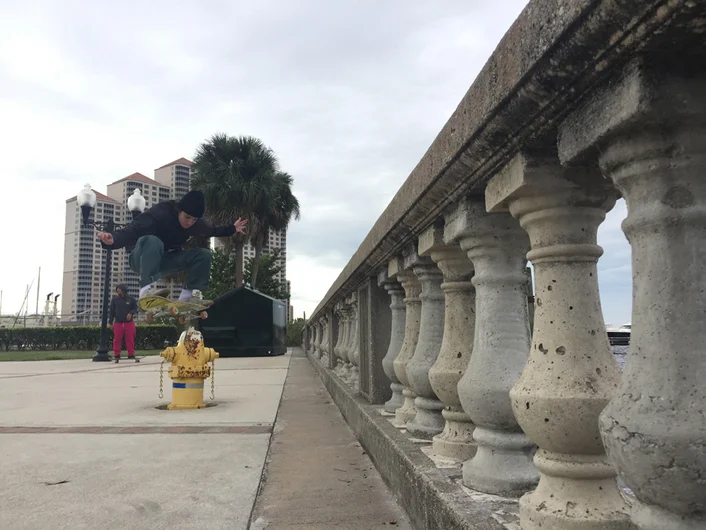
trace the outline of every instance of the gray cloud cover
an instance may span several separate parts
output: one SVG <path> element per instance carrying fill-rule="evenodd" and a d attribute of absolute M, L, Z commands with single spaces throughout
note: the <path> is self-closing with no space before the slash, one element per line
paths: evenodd
<path fill-rule="evenodd" d="M 503 35 L 527 2 L 518 0 L 502 2 L 450 0 L 439 4 L 403 1 L 334 3 L 325 0 L 179 3 L 162 1 L 106 3 L 38 0 L 25 4 L 0 2 L 0 115 L 6 125 L 0 133 L 8 192 L 21 193 L 31 184 L 33 201 L 41 210 L 22 232 L 6 224 L 0 230 L 8 245 L 28 248 L 22 263 L 0 263 L 0 283 L 5 292 L 4 310 L 16 310 L 37 266 L 41 266 L 47 291 L 61 289 L 64 200 L 78 191 L 86 180 L 100 191 L 110 182 L 139 170 L 150 177 L 154 168 L 181 156 L 192 157 L 197 144 L 218 131 L 259 136 L 279 154 L 283 168 L 295 177 L 295 191 L 302 204 L 302 221 L 293 224 L 289 236 L 289 270 L 296 314 L 310 313 L 444 124 Z M 618 205 L 600 231 L 607 252 L 601 263 L 601 287 L 606 318 L 617 323 L 630 319 L 629 249 L 618 226 L 625 213 Z M 11 204 L 9 217 L 27 216 L 20 204 Z M 34 234 L 44 234 L 42 245 L 26 245 Z M 45 223 L 56 217 L 61 223 Z"/>

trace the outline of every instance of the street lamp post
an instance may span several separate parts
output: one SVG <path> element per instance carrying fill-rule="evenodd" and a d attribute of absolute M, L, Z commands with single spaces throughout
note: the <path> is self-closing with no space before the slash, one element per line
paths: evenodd
<path fill-rule="evenodd" d="M 105 275 L 103 289 L 103 298 L 101 324 L 100 341 L 98 349 L 92 359 L 95 362 L 110 362 L 113 358 L 109 355 L 107 326 L 108 312 L 108 299 L 110 292 L 110 282 L 112 259 L 112 251 L 109 247 L 106 251 L 106 258 Z M 87 183 L 84 188 L 77 196 L 77 200 L 82 212 L 82 223 L 85 228 L 91 226 L 100 231 L 112 233 L 117 229 L 125 228 L 127 224 L 115 223 L 113 216 L 102 222 L 89 221 L 91 210 L 95 207 L 97 199 L 95 194 Z M 126 203 L 132 214 L 133 220 L 145 210 L 146 201 L 137 187 Z"/>

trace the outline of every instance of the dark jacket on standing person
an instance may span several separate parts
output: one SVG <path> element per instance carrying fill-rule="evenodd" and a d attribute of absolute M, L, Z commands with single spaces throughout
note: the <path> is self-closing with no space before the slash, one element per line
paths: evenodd
<path fill-rule="evenodd" d="M 129 295 L 125 284 L 119 284 L 116 289 L 122 290 L 125 296 L 114 295 L 111 301 L 109 315 L 109 323 L 117 322 L 121 323 L 130 322 L 127 318 L 128 314 L 132 314 L 133 322 L 138 310 L 136 299 Z"/>
<path fill-rule="evenodd" d="M 148 235 L 153 235 L 157 237 L 163 242 L 165 252 L 177 250 L 181 250 L 188 239 L 194 236 L 207 237 L 225 237 L 233 235 L 235 231 L 234 225 L 214 226 L 203 219 L 198 219 L 189 229 L 184 229 L 179 222 L 178 216 L 180 210 L 176 201 L 165 201 L 155 205 L 138 216 L 124 229 L 113 233 L 114 245 L 101 245 L 106 248 L 116 249 L 125 248 L 131 252 L 139 238 Z"/>

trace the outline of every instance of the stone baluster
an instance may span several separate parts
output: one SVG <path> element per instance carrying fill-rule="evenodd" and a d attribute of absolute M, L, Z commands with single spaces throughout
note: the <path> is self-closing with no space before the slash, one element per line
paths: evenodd
<path fill-rule="evenodd" d="M 319 357 L 318 351 L 316 348 L 316 342 L 318 339 L 318 327 L 316 322 L 310 321 L 307 331 L 309 335 L 309 353 L 315 357 Z"/>
<path fill-rule="evenodd" d="M 699 61 L 675 61 L 670 72 L 663 61 L 645 61 L 631 63 L 614 83 L 594 93 L 595 99 L 569 117 L 560 129 L 560 155 L 571 164 L 598 156 L 603 174 L 612 179 L 627 201 L 628 215 L 622 225 L 632 250 L 633 297 L 631 342 L 627 361 L 617 393 L 600 415 L 600 430 L 610 461 L 636 497 L 631 510 L 632 521 L 642 530 L 693 530 L 706 528 L 706 328 L 703 317 L 706 312 L 706 184 L 703 173 L 706 168 L 706 75 L 694 75 Z M 684 64 L 687 73 L 677 71 Z"/>
<path fill-rule="evenodd" d="M 384 410 L 389 413 L 393 413 L 404 404 L 404 399 L 402 395 L 403 385 L 401 385 L 399 379 L 395 373 L 393 363 L 401 349 L 405 334 L 405 305 L 403 301 L 404 295 L 404 291 L 399 283 L 395 280 L 390 278 L 387 270 L 383 270 L 378 275 L 378 285 L 383 287 L 387 291 L 391 298 L 391 331 L 390 340 L 387 352 L 382 362 L 384 373 L 391 380 L 390 388 L 392 392 L 392 397 L 384 404 Z"/>
<path fill-rule="evenodd" d="M 476 290 L 476 316 L 474 340 L 469 364 L 458 385 L 458 393 L 463 409 L 476 426 L 472 435 L 478 447 L 475 456 L 463 464 L 463 481 L 466 486 L 482 492 L 512 496 L 519 496 L 537 483 L 538 475 L 532 463 L 532 456 L 535 446 L 522 431 L 513 414 L 509 392 L 520 376 L 526 364 L 530 346 L 525 267 L 529 242 L 526 234 L 510 214 L 486 214 L 484 201 L 477 199 L 463 199 L 452 214 L 455 234 L 474 266 L 475 272 L 472 282 Z"/>
<path fill-rule="evenodd" d="M 343 303 L 342 309 L 344 324 L 344 331 L 341 348 L 340 347 L 341 359 L 341 370 L 339 376 L 346 382 L 350 377 L 350 370 L 351 368 L 349 356 L 352 323 L 350 302 L 348 296 Z"/>
<path fill-rule="evenodd" d="M 446 407 L 442 412 L 445 422 L 444 431 L 433 438 L 433 450 L 435 454 L 459 461 L 471 459 L 477 450 L 472 438 L 474 426 L 467 414 L 462 409 L 457 387 L 466 369 L 471 356 L 475 325 L 475 291 L 471 282 L 473 267 L 465 252 L 458 246 L 453 246 L 457 238 L 457 229 L 452 217 L 447 215 L 443 238 L 449 245 L 445 251 L 435 252 L 430 255 L 442 272 L 444 281 L 441 285 L 445 298 L 445 313 L 443 338 L 438 358 L 430 370 L 429 377 L 434 392 L 443 402 Z"/>
<path fill-rule="evenodd" d="M 597 261 L 603 250 L 596 243 L 598 227 L 617 199 L 616 189 L 593 168 L 563 168 L 554 154 L 537 156 L 521 153 L 490 181 L 486 189 L 487 208 L 491 211 L 509 211 L 529 234 L 531 247 L 528 257 L 534 266 L 536 303 L 531 350 L 526 368 L 510 393 L 515 416 L 526 434 L 539 448 L 533 459 L 541 475 L 538 487 L 520 500 L 520 522 L 523 529 L 631 529 L 624 501 L 617 487 L 616 472 L 608 462 L 601 440 L 598 424 L 599 414 L 616 391 L 620 378 L 619 368 L 610 348 L 601 309 L 597 277 Z"/>
<path fill-rule="evenodd" d="M 347 315 L 345 309 L 344 301 L 338 303 L 338 309 L 337 313 L 338 317 L 338 330 L 337 343 L 335 351 L 337 360 L 336 362 L 335 371 L 339 377 L 344 378 L 346 372 L 345 365 L 346 361 L 344 351 L 345 343 L 347 339 Z"/>
<path fill-rule="evenodd" d="M 324 315 L 321 319 L 322 338 L 320 343 L 321 357 L 323 363 L 326 367 L 330 367 L 330 341 L 329 341 L 331 330 L 330 328 L 332 324 L 328 316 Z"/>
<path fill-rule="evenodd" d="M 357 297 L 357 293 L 353 292 L 351 296 L 351 321 L 350 346 L 348 351 L 350 364 L 350 376 L 349 381 L 350 385 L 357 389 L 359 388 L 360 373 L 359 371 L 360 351 L 359 328 L 359 314 Z"/>
<path fill-rule="evenodd" d="M 416 395 L 411 388 L 407 378 L 406 369 L 407 363 L 414 355 L 419 333 L 421 310 L 421 301 L 419 297 L 421 290 L 421 286 L 415 274 L 410 270 L 405 270 L 402 260 L 398 258 L 389 262 L 388 271 L 389 276 L 398 279 L 405 292 L 404 302 L 405 306 L 405 333 L 403 343 L 399 353 L 393 362 L 394 371 L 403 387 L 404 405 L 395 411 L 396 421 L 399 426 L 404 426 L 415 417 L 417 412 L 414 400 Z"/>
<path fill-rule="evenodd" d="M 337 330 L 335 342 L 333 349 L 333 354 L 336 361 L 334 368 L 334 370 L 337 374 L 340 370 L 340 348 L 342 340 L 343 335 L 342 330 L 342 321 L 341 304 L 339 301 L 335 306 L 334 313 L 337 325 Z"/>
<path fill-rule="evenodd" d="M 324 324 L 323 319 L 319 319 L 316 326 L 317 333 L 316 348 L 317 355 L 319 359 L 324 359 L 324 355 L 325 356 L 323 343 L 324 337 Z"/>
<path fill-rule="evenodd" d="M 418 438 L 430 439 L 444 430 L 445 421 L 441 413 L 445 404 L 436 396 L 429 378 L 429 371 L 437 360 L 443 339 L 444 319 L 444 295 L 441 289 L 443 276 L 439 268 L 428 255 L 435 255 L 438 259 L 448 249 L 443 243 L 442 227 L 432 226 L 420 235 L 418 245 L 418 255 L 409 259 L 414 272 L 421 284 L 421 307 L 419 335 L 414 354 L 406 366 L 407 377 L 411 387 L 417 396 L 415 402 L 417 413 L 414 419 L 407 424 L 409 434 Z"/>

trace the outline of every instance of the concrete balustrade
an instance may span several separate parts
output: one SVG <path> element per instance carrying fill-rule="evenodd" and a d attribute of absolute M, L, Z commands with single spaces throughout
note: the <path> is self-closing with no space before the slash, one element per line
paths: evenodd
<path fill-rule="evenodd" d="M 393 364 L 401 349 L 405 335 L 406 312 L 404 301 L 404 290 L 399 282 L 389 277 L 387 269 L 383 269 L 378 275 L 378 284 L 386 290 L 391 299 L 390 307 L 391 315 L 391 333 L 387 352 L 382 362 L 384 372 L 390 381 L 391 398 L 384 404 L 384 410 L 389 413 L 393 413 L 404 404 L 403 387 L 395 372 Z"/>
<path fill-rule="evenodd" d="M 430 381 L 429 372 L 438 357 L 443 337 L 444 321 L 444 295 L 441 289 L 443 278 L 442 272 L 430 256 L 436 256 L 439 260 L 446 249 L 442 239 L 442 230 L 436 227 L 432 227 L 421 235 L 418 244 L 418 254 L 413 254 L 407 259 L 421 285 L 421 293 L 419 297 L 421 302 L 419 334 L 414 354 L 406 366 L 407 379 L 416 395 L 415 404 L 417 411 L 415 417 L 406 426 L 407 432 L 418 438 L 431 438 L 444 430 L 445 421 L 441 413 L 444 408 L 443 402 L 436 396 Z"/>
<path fill-rule="evenodd" d="M 436 455 L 459 461 L 469 460 L 476 453 L 476 445 L 472 438 L 474 426 L 467 414 L 462 409 L 457 386 L 467 367 L 471 354 L 475 328 L 475 290 L 472 284 L 473 266 L 466 254 L 457 244 L 454 231 L 450 227 L 448 214 L 443 234 L 438 233 L 435 228 L 430 228 L 422 239 L 427 241 L 431 239 L 437 244 L 440 238 L 446 245 L 430 255 L 444 275 L 441 286 L 445 299 L 444 323 L 443 338 L 438 357 L 429 372 L 429 379 L 433 390 L 445 406 L 442 415 L 445 421 L 443 432 L 433 438 L 433 450 Z"/>
<path fill-rule="evenodd" d="M 405 305 L 405 331 L 403 343 L 399 353 L 393 362 L 393 367 L 398 379 L 403 386 L 404 405 L 394 412 L 399 426 L 403 426 L 416 417 L 417 411 L 415 403 L 416 395 L 412 389 L 406 371 L 407 364 L 414 354 L 418 340 L 420 327 L 421 313 L 421 301 L 419 297 L 421 293 L 421 284 L 411 269 L 411 258 L 406 269 L 401 258 L 390 261 L 388 268 L 388 274 L 399 281 L 405 292 L 405 297 L 403 301 Z M 415 258 L 416 253 L 413 248 L 408 251 L 408 257 Z"/>
<path fill-rule="evenodd" d="M 620 380 L 620 372 L 610 347 L 601 311 L 596 264 L 603 250 L 596 243 L 598 226 L 615 203 L 618 194 L 612 184 L 604 179 L 596 168 L 564 168 L 556 156 L 535 156 L 523 153 L 517 156 L 486 188 L 486 205 L 489 211 L 510 211 L 530 237 L 531 249 L 528 256 L 534 267 L 536 304 L 532 342 L 528 364 L 519 380 L 510 392 L 514 414 L 526 435 L 540 447 L 533 461 L 542 475 L 537 489 L 521 499 L 521 524 L 524 529 L 601 528 L 630 529 L 625 503 L 618 490 L 615 471 L 607 460 L 598 428 L 598 416 L 616 391 Z"/>
<path fill-rule="evenodd" d="M 332 356 L 331 351 L 332 351 L 330 338 L 331 336 L 331 329 L 330 331 L 331 321 L 330 316 L 326 315 L 321 317 L 322 323 L 321 322 L 322 329 L 322 339 L 320 343 L 320 347 L 322 354 L 321 358 L 325 366 L 330 367 L 330 360 Z"/>
<path fill-rule="evenodd" d="M 572 2 L 531 0 L 426 152 L 311 315 L 305 342 L 312 362 L 355 434 L 418 528 L 509 530 L 706 530 L 706 330 L 706 182 L 702 177 L 706 146 L 706 2 L 643 0 Z M 599 292 L 598 264 L 603 252 L 596 235 L 607 214 L 621 197 L 627 202 L 628 217 L 621 225 L 632 252 L 632 335 L 626 367 L 620 372 L 608 341 Z"/>
<path fill-rule="evenodd" d="M 337 374 L 344 379 L 346 378 L 346 367 L 345 344 L 347 340 L 347 313 L 345 307 L 345 303 L 341 302 L 337 306 L 335 313 L 337 322 L 337 340 L 334 349 L 334 354 L 336 358 L 336 362 L 335 369 Z"/>
<path fill-rule="evenodd" d="M 515 496 L 523 493 L 537 482 L 537 473 L 531 461 L 534 445 L 522 431 L 513 413 L 509 392 L 524 369 L 529 351 L 530 336 L 526 290 L 525 256 L 530 244 L 527 235 L 509 214 L 486 213 L 483 200 L 464 200 L 454 213 L 453 232 L 476 269 L 472 282 L 476 290 L 476 317 L 473 350 L 466 372 L 458 383 L 458 391 L 462 407 L 476 427 L 473 436 L 478 448 L 474 457 L 463 464 L 463 481 L 465 485 L 482 492 Z"/>
<path fill-rule="evenodd" d="M 704 311 L 706 307 L 706 183 L 702 177 L 706 166 L 706 129 L 703 121 L 706 110 L 706 73 L 694 74 L 693 63 L 686 61 L 667 66 L 636 59 L 595 95 L 595 99 L 569 117 L 561 128 L 560 153 L 567 166 L 597 160 L 603 173 L 613 181 L 628 202 L 628 216 L 622 225 L 632 249 L 633 291 L 633 324 L 630 351 L 622 381 L 599 419 L 602 438 L 612 464 L 637 498 L 631 517 L 640 530 L 692 530 L 706 527 L 706 370 Z"/>
<path fill-rule="evenodd" d="M 360 377 L 359 367 L 360 357 L 359 323 L 358 302 L 356 292 L 350 296 L 350 317 L 351 323 L 349 348 L 347 349 L 350 364 L 349 373 L 349 382 L 352 387 L 357 389 L 359 387 Z"/>

